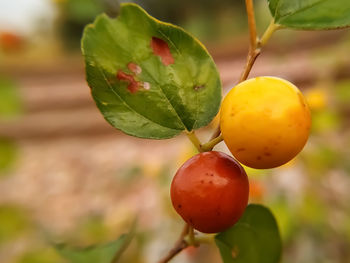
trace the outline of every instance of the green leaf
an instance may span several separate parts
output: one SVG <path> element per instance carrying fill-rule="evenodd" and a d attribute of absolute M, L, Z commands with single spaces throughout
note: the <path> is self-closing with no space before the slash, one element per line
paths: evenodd
<path fill-rule="evenodd" d="M 120 14 L 115 20 L 103 14 L 96 18 L 94 24 L 88 25 L 85 29 L 82 41 L 82 49 L 85 59 L 87 81 L 91 89 L 92 95 L 98 107 L 105 118 L 111 125 L 130 135 L 143 138 L 161 139 L 170 138 L 186 130 L 190 131 L 207 125 L 217 113 L 221 102 L 221 83 L 217 69 L 212 59 L 202 44 L 182 29 L 176 26 L 158 21 L 147 14 L 142 8 L 134 4 L 122 4 Z"/>
<path fill-rule="evenodd" d="M 14 142 L 10 140 L 2 138 L 0 138 L 0 172 L 6 171 L 13 166 L 14 163 L 17 157 L 17 148 Z"/>
<path fill-rule="evenodd" d="M 21 103 L 19 95 L 16 88 L 17 88 L 15 83 L 9 79 L 0 76 L 0 118 L 7 118 L 12 117 L 18 115 L 21 111 Z"/>
<path fill-rule="evenodd" d="M 122 235 L 116 240 L 107 244 L 92 246 L 84 248 L 77 248 L 62 244 L 56 245 L 55 246 L 58 252 L 66 259 L 71 263 L 114 263 L 118 262 L 120 258 L 123 253 L 127 248 L 131 242 L 134 235 L 135 224 L 134 223 L 129 233 Z"/>
<path fill-rule="evenodd" d="M 268 0 L 271 13 L 274 18 L 276 24 L 279 24 L 290 28 L 312 30 L 336 29 L 350 26 L 350 0 Z"/>
<path fill-rule="evenodd" d="M 57 253 L 53 248 L 42 248 L 40 249 L 36 249 L 32 251 L 28 251 L 24 253 L 20 257 L 16 262 L 17 263 L 66 263 Z"/>
<path fill-rule="evenodd" d="M 221 254 L 224 263 L 277 263 L 280 261 L 282 244 L 276 220 L 270 210 L 263 206 L 254 204 L 250 204 L 242 217 L 233 227 L 215 236 L 215 240 Z"/>
<path fill-rule="evenodd" d="M 1 205 L 0 208 L 0 245 L 5 242 L 10 241 L 20 236 L 24 233 L 30 229 L 30 222 L 25 212 L 21 208 L 9 205 Z"/>

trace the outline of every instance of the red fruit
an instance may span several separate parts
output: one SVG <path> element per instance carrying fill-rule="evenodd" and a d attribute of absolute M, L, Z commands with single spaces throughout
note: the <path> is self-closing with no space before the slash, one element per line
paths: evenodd
<path fill-rule="evenodd" d="M 186 222 L 194 228 L 205 233 L 213 233 L 220 232 L 228 228 L 237 222 L 242 215 L 248 203 L 249 191 L 249 184 L 247 176 L 241 165 L 231 157 L 221 152 L 212 151 L 198 154 L 187 161 L 180 168 L 173 179 L 171 187 L 171 195 L 172 203 L 175 209 Z"/>

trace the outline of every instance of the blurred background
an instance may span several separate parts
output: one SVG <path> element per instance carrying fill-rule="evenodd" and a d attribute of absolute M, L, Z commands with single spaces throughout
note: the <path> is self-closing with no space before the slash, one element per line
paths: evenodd
<path fill-rule="evenodd" d="M 80 50 L 80 39 L 84 25 L 91 22 L 98 13 L 105 12 L 111 16 L 118 14 L 119 3 L 115 0 L 0 0 L 0 263 L 62 263 L 66 261 L 50 246 L 50 242 L 63 242 L 76 246 L 84 246 L 111 241 L 127 231 L 134 218 L 138 218 L 138 228 L 135 237 L 121 262 L 154 263 L 170 249 L 182 228 L 182 222 L 171 206 L 169 194 L 169 186 L 176 169 L 196 152 L 184 135 L 165 141 L 146 140 L 129 137 L 109 126 L 96 108 L 85 80 L 83 62 Z M 250 201 L 270 206 L 277 218 L 284 244 L 283 263 L 350 263 L 350 55 L 350 30 L 307 32 L 284 30 L 276 33 L 255 64 L 251 76 L 272 75 L 284 78 L 296 84 L 306 96 L 313 113 L 312 135 L 306 147 L 298 157 L 283 167 L 269 170 L 247 169 L 251 186 Z M 219 68 L 225 93 L 236 83 L 245 62 L 248 44 L 247 25 L 243 0 L 208 0 L 186 1 L 141 0 L 136 2 L 158 19 L 178 24 L 200 39 L 208 48 Z M 172 262 L 197 263 L 220 262 L 218 250 L 213 246 L 204 245 L 197 249 L 189 248 Z M 269 23 L 270 15 L 265 0 L 255 0 L 258 31 L 262 33 Z M 199 131 L 199 137 L 206 142 L 217 122 L 216 118 L 210 126 Z M 216 149 L 228 152 L 222 143 Z"/>

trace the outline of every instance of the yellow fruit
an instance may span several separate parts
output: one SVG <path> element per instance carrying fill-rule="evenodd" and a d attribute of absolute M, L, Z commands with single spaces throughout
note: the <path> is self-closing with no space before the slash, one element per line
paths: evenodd
<path fill-rule="evenodd" d="M 264 169 L 276 167 L 285 164 L 297 155 L 303 148 L 308 138 L 311 124 L 311 118 L 310 111 L 302 94 L 296 86 L 285 80 L 274 77 L 258 77 L 241 82 L 229 92 L 222 103 L 220 119 L 220 126 L 225 143 L 235 158 L 245 165 L 254 168 Z"/>

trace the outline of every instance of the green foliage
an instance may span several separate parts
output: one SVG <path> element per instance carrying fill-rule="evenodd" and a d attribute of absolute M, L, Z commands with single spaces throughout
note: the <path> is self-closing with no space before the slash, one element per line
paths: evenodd
<path fill-rule="evenodd" d="M 16 88 L 17 88 L 15 83 L 9 79 L 0 76 L 0 118 L 2 119 L 12 117 L 18 115 L 21 111 L 21 103 L 19 95 Z"/>
<path fill-rule="evenodd" d="M 339 81 L 341 82 L 336 83 L 335 91 L 335 95 L 336 101 L 341 107 L 349 107 L 350 97 L 350 81 L 348 78 L 347 80 Z"/>
<path fill-rule="evenodd" d="M 14 142 L 10 140 L 0 138 L 0 172 L 8 170 L 13 164 L 17 156 L 17 148 Z"/>
<path fill-rule="evenodd" d="M 0 244 L 11 240 L 19 236 L 29 229 L 30 225 L 30 223 L 24 212 L 20 209 L 16 207 L 8 205 L 4 205 L 0 206 Z"/>
<path fill-rule="evenodd" d="M 73 20 L 74 20 L 81 23 L 86 23 L 90 21 L 103 11 L 103 8 L 102 1 L 94 0 L 68 0 L 65 4 L 66 16 L 67 16 Z"/>
<path fill-rule="evenodd" d="M 341 28 L 350 26 L 350 1 L 346 0 L 268 0 L 271 13 L 275 20 L 275 23 L 288 27 L 298 29 L 317 30 Z"/>
<path fill-rule="evenodd" d="M 278 263 L 280 259 L 281 255 L 282 244 L 276 220 L 270 210 L 263 206 L 254 204 L 249 204 L 242 218 L 233 227 L 217 235 L 215 239 L 217 245 L 219 249 L 224 263 Z"/>
<path fill-rule="evenodd" d="M 73 236 L 69 238 L 69 243 L 78 244 L 82 246 L 88 245 L 96 243 L 101 243 L 108 239 L 109 237 L 109 233 L 110 231 L 106 225 L 104 224 L 103 217 L 99 215 L 94 215 L 84 218 L 82 221 L 74 232 Z"/>
<path fill-rule="evenodd" d="M 323 133 L 330 132 L 336 130 L 340 127 L 342 122 L 341 117 L 338 113 L 331 110 L 322 110 L 324 111 L 314 112 L 312 116 L 312 132 L 315 133 Z"/>
<path fill-rule="evenodd" d="M 118 239 L 112 242 L 106 244 L 93 246 L 82 248 L 72 247 L 67 245 L 61 244 L 55 246 L 60 255 L 61 254 L 63 258 L 67 259 L 70 263 L 114 263 L 118 262 L 122 254 L 127 248 L 131 242 L 134 235 L 135 224 L 134 223 L 129 233 L 121 235 Z"/>
<path fill-rule="evenodd" d="M 133 4 L 123 4 L 118 19 L 112 19 L 104 15 L 99 16 L 93 24 L 86 27 L 82 41 L 82 49 L 85 59 L 87 80 L 91 89 L 94 100 L 107 121 L 115 127 L 130 135 L 143 138 L 162 139 L 173 137 L 185 130 L 191 131 L 207 125 L 217 113 L 220 105 L 221 97 L 221 84 L 218 72 L 212 59 L 200 42 L 180 28 L 154 19 L 138 6 Z"/>
<path fill-rule="evenodd" d="M 37 250 L 31 251 L 29 251 L 23 254 L 17 262 L 18 263 L 67 263 L 61 258 L 60 258 L 56 251 L 51 248 L 46 248 Z"/>

